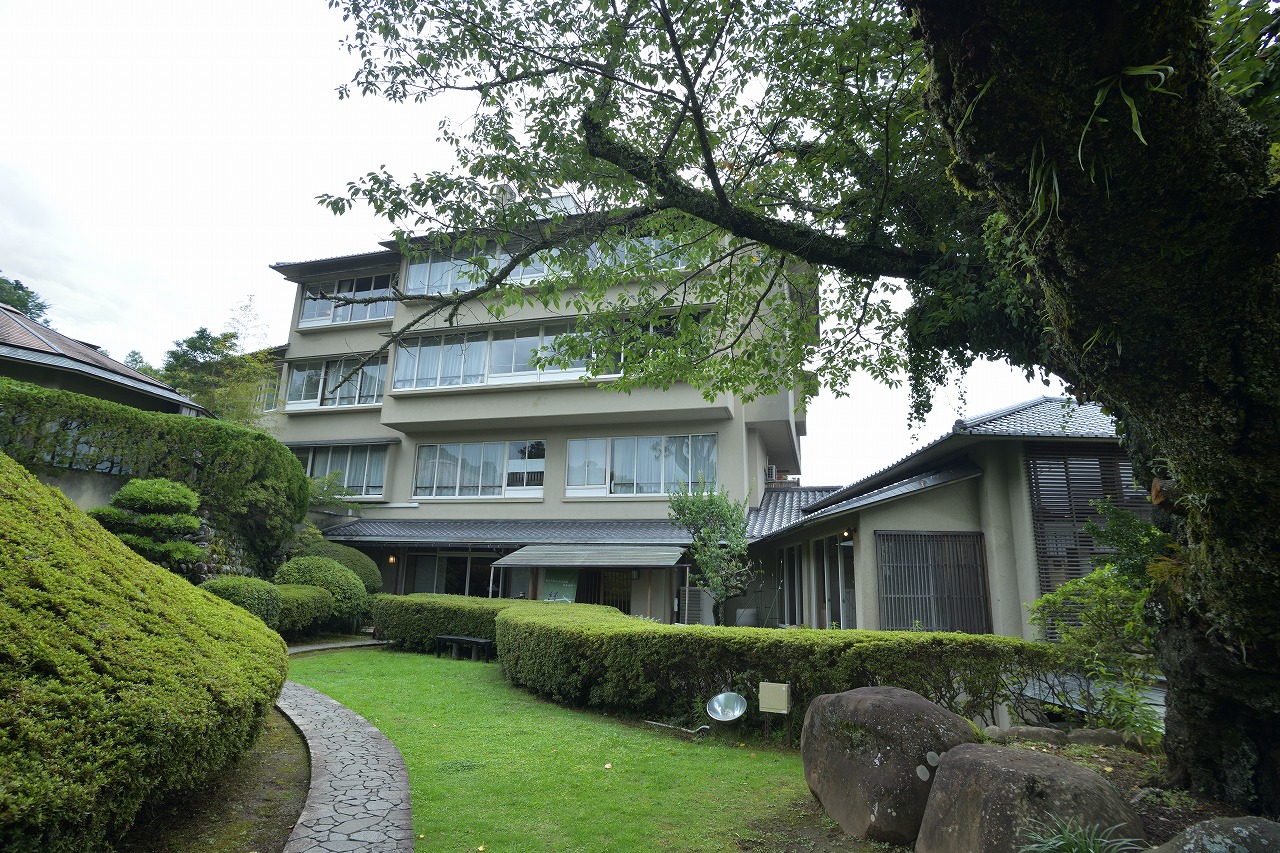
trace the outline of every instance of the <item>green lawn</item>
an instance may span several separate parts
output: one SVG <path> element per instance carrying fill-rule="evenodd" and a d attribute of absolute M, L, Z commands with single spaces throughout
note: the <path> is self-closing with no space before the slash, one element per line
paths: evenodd
<path fill-rule="evenodd" d="M 753 836 L 752 823 L 770 820 L 808 796 L 799 755 L 719 739 L 695 743 L 540 701 L 506 684 L 497 665 L 451 660 L 374 648 L 293 657 L 288 677 L 325 693 L 366 717 L 400 748 L 409 767 L 417 851 L 721 851 L 741 849 L 736 841 Z"/>

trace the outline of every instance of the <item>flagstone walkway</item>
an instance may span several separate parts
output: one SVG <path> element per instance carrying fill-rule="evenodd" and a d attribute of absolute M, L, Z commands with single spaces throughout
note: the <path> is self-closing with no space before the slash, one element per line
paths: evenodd
<path fill-rule="evenodd" d="M 283 853 L 346 853 L 353 850 L 374 853 L 410 853 L 413 849 L 412 819 L 407 771 L 399 750 L 367 720 L 318 690 L 287 681 L 276 704 L 304 735 L 311 758 L 310 789 L 303 809 Z M 289 654 L 337 648 L 382 644 L 375 641 L 353 642 L 290 647 Z"/>

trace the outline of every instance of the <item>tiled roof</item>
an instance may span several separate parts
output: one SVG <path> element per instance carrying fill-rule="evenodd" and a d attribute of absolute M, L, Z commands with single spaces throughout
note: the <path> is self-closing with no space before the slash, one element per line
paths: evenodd
<path fill-rule="evenodd" d="M 0 303 L 0 357 L 58 368 L 88 375 L 196 409 L 201 407 L 168 386 L 107 356 L 91 345 L 71 338 L 37 323 L 12 307 Z"/>
<path fill-rule="evenodd" d="M 963 436 L 984 436 L 1011 438 L 1051 438 L 1077 440 L 1116 439 L 1114 419 L 1102 413 L 1099 405 L 1091 403 L 1081 405 L 1066 397 L 1041 397 L 971 418 L 957 420 L 949 432 L 894 463 L 818 501 L 829 505 L 861 495 L 871 489 L 880 488 L 920 463 L 927 454 L 936 459 L 945 454 L 946 450 L 932 452 L 938 447 Z"/>
<path fill-rule="evenodd" d="M 803 508 L 839 491 L 839 487 L 808 487 L 766 488 L 760 507 L 748 510 L 747 529 L 748 538 L 753 540 L 790 525 L 801 518 Z"/>
<path fill-rule="evenodd" d="M 688 533 L 666 521 L 578 520 L 381 520 L 360 519 L 324 530 L 325 538 L 343 542 L 352 541 L 364 543 L 514 546 L 531 544 L 619 544 L 688 545 L 691 540 Z"/>
<path fill-rule="evenodd" d="M 1068 398 L 1046 397 L 968 419 L 956 421 L 952 432 L 979 435 L 1001 435 L 1031 437 L 1078 438 L 1116 438 L 1114 419 L 1103 413 L 1099 405 L 1092 403 L 1080 405 Z"/>

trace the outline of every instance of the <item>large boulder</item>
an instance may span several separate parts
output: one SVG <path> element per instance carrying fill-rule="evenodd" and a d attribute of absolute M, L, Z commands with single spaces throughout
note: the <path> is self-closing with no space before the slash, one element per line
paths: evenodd
<path fill-rule="evenodd" d="M 978 740 L 970 722 L 908 690 L 890 687 L 865 687 L 841 693 L 817 696 L 809 705 L 802 732 L 801 748 L 807 784 L 829 815 L 849 834 L 895 844 L 909 844 L 917 835 L 935 772 L 942 756 L 957 746 Z"/>
<path fill-rule="evenodd" d="M 1196 824 L 1164 844 L 1147 852 L 1149 853 L 1276 853 L 1280 848 L 1280 824 L 1260 817 L 1212 819 Z"/>
<path fill-rule="evenodd" d="M 938 768 L 915 847 L 915 853 L 1013 853 L 1025 840 L 1025 833 L 1052 816 L 1089 826 L 1116 827 L 1115 837 L 1144 839 L 1142 822 L 1109 783 L 1098 774 L 1057 757 L 1036 751 L 981 744 L 963 744 L 948 752 Z"/>

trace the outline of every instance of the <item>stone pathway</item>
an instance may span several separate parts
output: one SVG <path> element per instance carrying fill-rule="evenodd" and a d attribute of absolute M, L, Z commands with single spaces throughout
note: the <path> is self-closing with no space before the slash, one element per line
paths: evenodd
<path fill-rule="evenodd" d="M 407 771 L 401 753 L 386 737 L 362 717 L 321 692 L 294 682 L 286 682 L 276 704 L 304 734 L 311 757 L 310 789 L 301 814 L 284 849 L 284 853 L 345 853 L 352 850 L 373 853 L 411 853 L 414 842 Z M 291 647 L 290 653 L 353 646 L 381 645 L 375 641 Z"/>

